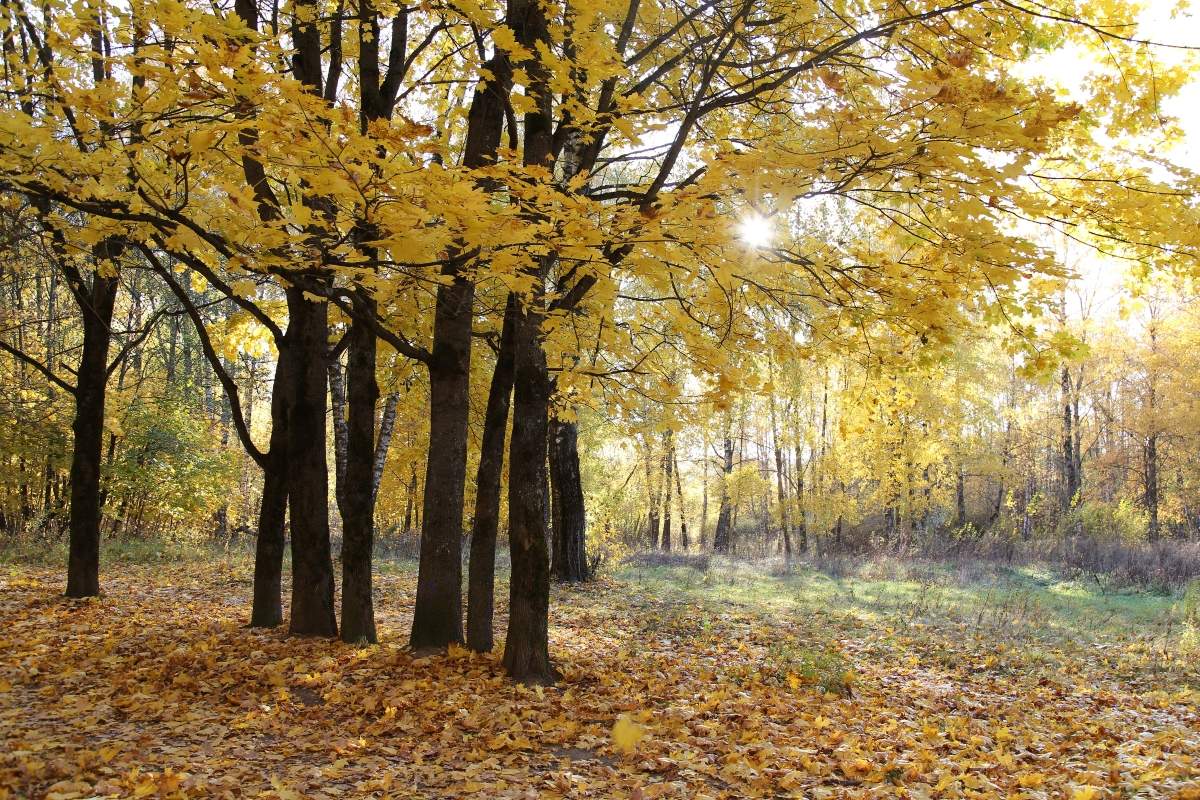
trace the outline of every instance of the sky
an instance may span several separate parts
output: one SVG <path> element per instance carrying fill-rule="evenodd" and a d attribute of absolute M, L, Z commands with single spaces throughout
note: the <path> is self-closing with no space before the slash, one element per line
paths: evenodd
<path fill-rule="evenodd" d="M 1171 14 L 1180 4 L 1163 0 L 1151 0 L 1141 19 L 1141 35 L 1152 41 L 1200 49 L 1200 3 L 1191 0 L 1180 13 Z M 1171 152 L 1172 159 L 1191 169 L 1200 171 L 1200 72 L 1182 93 L 1164 102 L 1164 111 L 1169 115 L 1178 118 L 1186 133 L 1186 140 Z M 1170 58 L 1172 54 L 1164 53 L 1164 58 Z M 1200 60 L 1200 51 L 1193 56 Z"/>
<path fill-rule="evenodd" d="M 1139 20 L 1138 37 L 1162 44 L 1196 48 L 1196 52 L 1167 48 L 1158 49 L 1157 56 L 1162 62 L 1174 64 L 1191 57 L 1197 66 L 1193 79 L 1180 93 L 1163 101 L 1161 109 L 1164 116 L 1174 118 L 1185 133 L 1183 139 L 1156 151 L 1183 167 L 1200 173 L 1200 0 L 1190 0 L 1181 4 L 1172 0 L 1150 0 Z M 1056 236 L 1052 244 L 1064 262 L 1080 275 L 1074 286 L 1075 302 L 1068 304 L 1068 313 L 1077 317 L 1082 313 L 1118 316 L 1123 301 L 1129 298 L 1126 263 L 1099 255 L 1085 247 Z M 1042 58 L 1030 67 L 1030 72 L 1073 93 L 1078 92 L 1084 72 L 1080 50 L 1064 48 Z M 1136 325 L 1136 318 L 1124 320 L 1126 325 Z"/>

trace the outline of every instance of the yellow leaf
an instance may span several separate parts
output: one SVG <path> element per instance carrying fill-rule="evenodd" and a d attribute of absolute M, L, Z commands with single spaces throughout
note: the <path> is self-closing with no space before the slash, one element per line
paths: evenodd
<path fill-rule="evenodd" d="M 627 754 L 631 754 L 645 734 L 644 727 L 635 722 L 627 715 L 621 715 L 614 723 L 611 734 L 614 746 L 618 751 Z"/>
<path fill-rule="evenodd" d="M 1023 788 L 1037 788 L 1044 784 L 1046 777 L 1043 773 L 1035 772 L 1020 774 L 1017 779 L 1018 785 Z"/>
<path fill-rule="evenodd" d="M 133 796 L 136 798 L 145 797 L 155 793 L 159 790 L 157 784 L 152 778 L 147 778 L 138 783 L 134 790 Z"/>

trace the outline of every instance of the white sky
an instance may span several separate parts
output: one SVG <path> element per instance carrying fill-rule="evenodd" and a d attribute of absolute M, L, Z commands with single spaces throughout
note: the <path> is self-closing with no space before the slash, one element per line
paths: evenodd
<path fill-rule="evenodd" d="M 1194 0 L 1187 2 L 1184 10 L 1175 15 L 1171 13 L 1178 3 L 1168 0 L 1151 0 L 1141 19 L 1141 36 L 1156 42 L 1200 48 L 1200 5 Z M 1171 156 L 1175 161 L 1191 169 L 1200 171 L 1200 74 L 1196 74 L 1182 93 L 1164 102 L 1164 111 L 1169 115 L 1178 118 L 1186 133 L 1186 140 L 1174 149 Z M 1184 54 L 1164 52 L 1162 58 L 1180 60 Z M 1200 51 L 1192 55 L 1200 60 Z"/>
<path fill-rule="evenodd" d="M 1093 315 L 1117 314 L 1123 297 L 1128 297 L 1126 264 L 1117 259 L 1104 257 L 1062 237 L 1056 237 L 1052 244 L 1066 264 L 1079 273 L 1067 312 L 1077 317 L 1082 313 Z M 1160 48 L 1155 57 L 1164 64 L 1179 64 L 1187 57 L 1200 65 L 1200 0 L 1185 0 L 1182 10 L 1174 0 L 1150 0 L 1139 21 L 1138 37 L 1159 43 L 1198 48 L 1197 52 Z M 1184 139 L 1158 150 L 1159 154 L 1188 169 L 1200 172 L 1200 68 L 1191 81 L 1179 94 L 1163 100 L 1161 110 L 1164 116 L 1175 119 L 1184 132 Z M 1082 55 L 1077 49 L 1065 48 L 1044 57 L 1029 67 L 1029 74 L 1041 77 L 1071 93 L 1077 93 L 1085 71 L 1080 68 Z M 1085 311 L 1080 307 L 1081 303 L 1090 307 Z"/>

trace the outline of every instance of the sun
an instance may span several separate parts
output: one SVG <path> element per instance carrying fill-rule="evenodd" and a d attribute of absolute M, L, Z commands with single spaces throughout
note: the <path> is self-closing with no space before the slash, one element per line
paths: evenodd
<path fill-rule="evenodd" d="M 742 219 L 738 227 L 739 238 L 749 246 L 753 248 L 762 248 L 770 245 L 773 235 L 772 225 L 768 218 L 758 213 L 752 213 Z"/>

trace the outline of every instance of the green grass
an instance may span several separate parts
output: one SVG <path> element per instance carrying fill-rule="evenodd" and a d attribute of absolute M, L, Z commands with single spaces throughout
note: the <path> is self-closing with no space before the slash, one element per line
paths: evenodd
<path fill-rule="evenodd" d="M 783 617 L 812 616 L 898 630 L 922 626 L 993 632 L 1007 640 L 1019 640 L 1027 647 L 1087 646 L 1105 642 L 1175 650 L 1188 635 L 1197 640 L 1195 619 L 1185 626 L 1185 605 L 1180 596 L 1132 590 L 1114 592 L 1097 583 L 1066 580 L 1047 568 L 1006 566 L 986 563 L 935 564 L 880 557 L 826 571 L 804 562 L 785 572 L 781 564 L 714 557 L 695 561 L 696 566 L 629 564 L 617 568 L 613 578 L 663 600 L 685 601 L 704 611 L 717 612 L 733 604 L 751 612 Z M 226 549 L 209 540 L 154 538 L 104 538 L 100 563 L 142 565 L 227 561 L 234 572 L 248 574 L 253 562 L 252 539 Z M 23 537 L 0 542 L 0 567 L 15 569 L 22 565 L 53 566 L 66 564 L 66 536 L 50 539 Z M 380 552 L 375 568 L 382 574 L 415 576 L 416 560 Z M 498 592 L 507 581 L 507 558 L 499 558 L 497 566 Z"/>
<path fill-rule="evenodd" d="M 252 551 L 238 545 L 227 549 L 212 541 L 179 537 L 107 537 L 102 537 L 100 558 L 101 570 L 107 564 L 149 565 L 166 562 L 180 562 L 191 563 L 232 558 L 239 559 L 248 556 L 252 561 Z M 65 531 L 61 537 L 50 538 L 25 536 L 0 542 L 0 565 L 9 566 L 25 565 L 40 566 L 65 565 L 67 560 L 67 540 Z"/>
<path fill-rule="evenodd" d="M 685 596 L 705 604 L 736 604 L 772 614 L 821 614 L 852 617 L 862 621 L 899 628 L 915 625 L 965 624 L 978 628 L 1001 628 L 1007 637 L 1020 632 L 1028 637 L 1075 641 L 1082 644 L 1102 639 L 1145 640 L 1171 636 L 1180 630 L 1181 616 L 1179 597 L 1136 591 L 1114 593 L 1076 581 L 1064 580 L 1045 569 L 974 564 L 965 570 L 962 566 L 915 564 L 889 559 L 870 560 L 842 575 L 834 575 L 800 564 L 790 572 L 772 571 L 759 564 L 729 559 L 712 558 L 707 567 L 626 565 L 615 576 L 660 596 Z"/>

